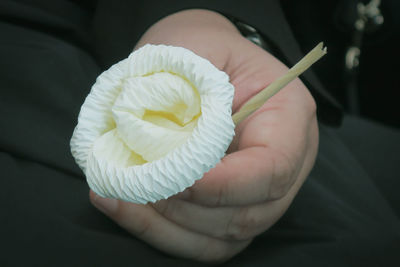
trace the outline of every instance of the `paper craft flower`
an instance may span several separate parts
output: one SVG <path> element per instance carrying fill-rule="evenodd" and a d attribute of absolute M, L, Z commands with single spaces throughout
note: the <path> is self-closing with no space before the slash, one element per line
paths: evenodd
<path fill-rule="evenodd" d="M 234 125 L 231 115 L 231 107 L 235 88 L 229 82 L 229 77 L 205 59 L 184 48 L 160 45 L 146 45 L 133 53 L 126 59 L 114 65 L 98 77 L 83 105 L 71 141 L 71 149 L 77 163 L 84 172 L 91 189 L 101 196 L 114 198 L 137 203 L 153 202 L 170 197 L 190 186 L 218 163 L 224 155 L 234 135 Z"/>

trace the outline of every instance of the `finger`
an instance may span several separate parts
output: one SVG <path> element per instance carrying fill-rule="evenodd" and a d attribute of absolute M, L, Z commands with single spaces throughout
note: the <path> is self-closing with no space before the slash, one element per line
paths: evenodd
<path fill-rule="evenodd" d="M 287 194 L 281 199 L 274 201 L 268 201 L 264 203 L 249 206 L 229 207 L 208 207 L 195 204 L 194 203 L 174 198 L 157 202 L 153 206 L 158 212 L 168 219 L 183 227 L 207 236 L 227 240 L 246 240 L 251 239 L 270 228 L 274 224 L 275 224 L 288 208 L 309 173 L 309 169 L 305 165 L 300 172 L 298 178 Z"/>
<path fill-rule="evenodd" d="M 260 203 L 280 197 L 277 193 L 278 188 L 272 189 L 273 185 L 273 181 L 278 180 L 283 184 L 292 179 L 292 171 L 291 167 L 284 166 L 286 159 L 280 160 L 269 148 L 259 147 L 252 147 L 228 155 L 214 168 L 204 175 L 202 179 L 196 182 L 193 186 L 186 189 L 184 194 L 180 195 L 184 199 L 188 200 L 201 205 L 212 206 L 225 206 L 248 205 L 255 203 Z M 278 190 L 283 192 L 283 189 Z"/>
<path fill-rule="evenodd" d="M 185 228 L 198 233 L 220 239 L 230 241 L 243 241 L 251 239 L 263 232 L 273 225 L 286 209 L 281 207 L 281 201 L 275 202 L 273 201 L 252 206 L 230 207 L 207 207 L 199 205 L 186 201 L 175 199 L 169 200 L 162 200 L 153 205 L 156 210 L 162 215 L 168 219 Z"/>
<path fill-rule="evenodd" d="M 290 204 L 293 200 L 310 171 L 310 167 L 305 164 L 301 169 L 295 183 L 284 197 L 278 200 L 265 202 L 265 203 L 247 206 L 231 207 L 208 207 L 195 204 L 194 203 L 174 198 L 159 201 L 153 205 L 158 212 L 168 219 L 186 228 L 199 233 L 217 238 L 228 240 L 247 240 L 253 238 L 266 230 L 276 223 L 288 208 Z M 304 161 L 313 161 L 313 157 L 310 153 Z M 311 133 L 310 139 L 314 136 Z M 311 131 L 315 132 L 316 128 Z"/>
<path fill-rule="evenodd" d="M 140 239 L 160 250 L 176 256 L 208 262 L 213 262 L 227 260 L 245 248 L 251 242 L 249 240 L 238 242 L 226 242 L 199 234 L 183 228 L 163 217 L 149 205 L 142 205 L 110 199 L 103 198 L 90 191 L 90 198 L 93 204 L 122 227 Z"/>
<path fill-rule="evenodd" d="M 294 163 L 284 154 L 267 147 L 251 147 L 228 155 L 214 168 L 198 181 L 191 187 L 186 189 L 184 193 L 177 196 L 179 198 L 185 199 L 201 205 L 210 206 L 226 206 L 249 205 L 256 203 L 261 203 L 270 200 L 275 200 L 284 196 L 290 188 L 296 177 L 298 170 Z"/>
<path fill-rule="evenodd" d="M 225 205 L 247 205 L 281 198 L 286 194 L 295 181 L 307 153 L 316 154 L 315 150 L 309 150 L 307 141 L 311 126 L 316 124 L 315 109 L 312 104 L 312 99 L 306 103 L 302 104 L 297 103 L 295 99 L 278 97 L 270 103 L 266 103 L 262 109 L 251 116 L 245 123 L 238 133 L 237 147 L 239 151 L 229 154 L 214 168 L 181 195 L 184 199 L 188 199 L 199 204 L 212 206 Z M 304 96 L 303 88 L 294 85 L 292 94 L 299 99 Z"/>

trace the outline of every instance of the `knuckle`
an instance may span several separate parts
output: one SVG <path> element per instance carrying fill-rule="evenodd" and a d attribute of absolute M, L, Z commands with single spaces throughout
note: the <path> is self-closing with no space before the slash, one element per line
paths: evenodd
<path fill-rule="evenodd" d="M 197 198 L 201 199 L 201 203 L 206 206 L 209 207 L 217 207 L 224 206 L 226 202 L 230 201 L 227 199 L 229 188 L 228 189 L 229 184 L 225 182 L 223 182 L 211 188 L 210 193 L 209 193 L 207 198 L 204 198 L 204 196 Z M 204 192 L 205 191 L 201 192 L 199 190 L 199 194 Z"/>
<path fill-rule="evenodd" d="M 153 204 L 153 206 L 159 214 L 167 218 L 171 218 L 173 216 L 174 212 L 175 209 L 173 203 L 172 205 L 173 200 L 161 200 Z"/>
<path fill-rule="evenodd" d="M 315 99 L 310 95 L 312 94 L 307 94 L 308 96 L 306 103 L 306 107 L 308 112 L 310 113 L 308 114 L 315 115 L 317 111 L 317 105 Z"/>
<path fill-rule="evenodd" d="M 273 163 L 273 169 L 272 176 L 269 182 L 268 189 L 268 198 L 271 200 L 277 200 L 282 198 L 287 195 L 295 179 L 295 175 L 294 170 L 296 169 L 293 163 L 288 156 L 281 152 L 280 152 L 277 157 L 273 159 L 272 165 Z"/>
<path fill-rule="evenodd" d="M 151 217 L 143 215 L 144 214 L 137 213 L 137 216 L 132 216 L 132 210 L 131 203 L 121 202 L 117 210 L 111 218 L 118 224 L 129 232 L 136 236 L 140 238 L 144 238 L 147 234 L 152 231 L 153 226 L 153 222 Z"/>
<path fill-rule="evenodd" d="M 226 194 L 227 188 L 226 183 L 223 183 L 218 189 L 217 193 L 216 198 L 215 206 L 221 206 L 224 202 L 225 199 L 224 198 Z"/>
<path fill-rule="evenodd" d="M 238 211 L 233 214 L 230 221 L 228 222 L 226 230 L 225 238 L 238 241 L 242 241 L 247 240 L 255 236 L 261 222 L 259 217 L 251 212 L 250 208 L 242 208 Z"/>
<path fill-rule="evenodd" d="M 309 114 L 315 114 L 317 109 L 317 105 L 315 100 L 314 98 L 307 87 L 298 79 L 296 79 L 296 82 L 298 86 L 297 88 L 301 90 L 298 90 L 299 94 L 301 94 L 301 98 L 304 100 L 300 102 L 297 101 L 297 103 L 302 103 L 302 110 L 306 111 Z"/>
<path fill-rule="evenodd" d="M 134 232 L 134 233 L 136 236 L 140 238 L 144 236 L 149 232 L 151 231 L 152 225 L 151 220 L 150 220 L 147 218 L 142 218 L 138 224 L 137 223 L 138 227 L 137 226 Z"/>

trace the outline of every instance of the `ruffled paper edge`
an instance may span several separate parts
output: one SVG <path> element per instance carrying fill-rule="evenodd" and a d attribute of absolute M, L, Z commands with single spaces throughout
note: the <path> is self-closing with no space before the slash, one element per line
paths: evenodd
<path fill-rule="evenodd" d="M 132 53 L 127 59 L 116 64 L 99 76 L 90 93 L 83 104 L 71 142 L 71 149 L 77 163 L 85 173 L 90 187 L 100 196 L 115 198 L 136 203 L 145 203 L 167 198 L 182 191 L 191 185 L 219 162 L 224 155 L 234 135 L 234 125 L 231 118 L 231 109 L 234 92 L 233 85 L 229 83 L 229 77 L 205 59 L 184 48 L 161 45 L 147 45 Z M 192 135 L 187 142 L 173 150 L 164 157 L 155 161 L 125 168 L 118 167 L 95 156 L 93 146 L 96 139 L 106 132 L 110 130 L 111 108 L 121 89 L 121 84 L 126 77 L 141 76 L 158 71 L 168 71 L 185 77 L 200 93 L 202 114 Z"/>

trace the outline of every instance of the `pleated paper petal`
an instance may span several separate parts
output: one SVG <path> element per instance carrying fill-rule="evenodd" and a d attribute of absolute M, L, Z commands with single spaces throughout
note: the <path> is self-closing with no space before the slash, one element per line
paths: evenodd
<path fill-rule="evenodd" d="M 82 106 L 71 141 L 71 151 L 77 163 L 84 172 L 91 189 L 101 196 L 119 199 L 136 203 L 146 203 L 168 198 L 190 186 L 218 163 L 224 155 L 234 135 L 234 124 L 231 117 L 231 111 L 234 89 L 229 82 L 229 77 L 205 59 L 184 48 L 161 45 L 147 45 L 132 53 L 127 59 L 116 64 L 99 76 Z"/>

